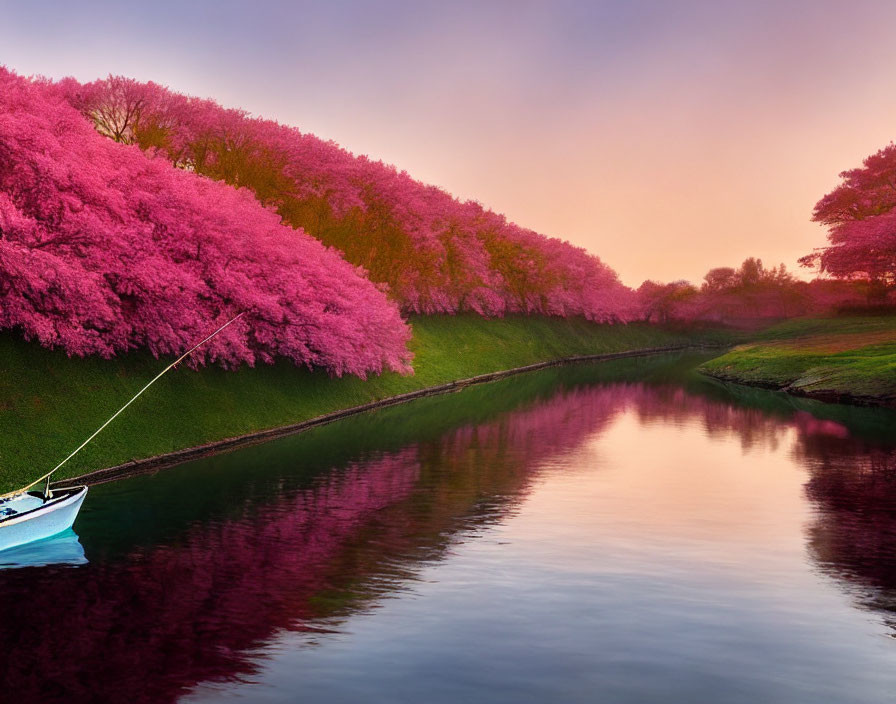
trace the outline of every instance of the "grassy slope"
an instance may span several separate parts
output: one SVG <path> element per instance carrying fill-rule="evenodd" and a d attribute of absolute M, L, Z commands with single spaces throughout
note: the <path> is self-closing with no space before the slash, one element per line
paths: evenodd
<path fill-rule="evenodd" d="M 337 379 L 282 363 L 232 372 L 209 368 L 196 372 L 184 368 L 165 377 L 58 474 L 58 478 L 74 476 L 90 470 L 305 420 L 333 411 L 470 376 L 573 355 L 619 351 L 700 341 L 727 342 L 729 334 L 719 331 L 686 332 L 646 325 L 602 326 L 579 320 L 513 317 L 490 321 L 474 316 L 426 316 L 412 319 L 416 375 L 405 378 L 391 373 L 365 381 L 352 377 Z M 165 364 L 145 354 L 134 354 L 114 360 L 72 359 L 5 333 L 0 340 L 0 490 L 12 489 L 49 469 L 85 438 Z"/>
<path fill-rule="evenodd" d="M 896 404 L 896 316 L 803 319 L 793 320 L 772 327 L 754 336 L 755 341 L 735 348 L 729 352 L 704 364 L 701 370 L 715 377 L 738 382 L 766 386 L 821 398 L 849 400 L 873 403 Z"/>

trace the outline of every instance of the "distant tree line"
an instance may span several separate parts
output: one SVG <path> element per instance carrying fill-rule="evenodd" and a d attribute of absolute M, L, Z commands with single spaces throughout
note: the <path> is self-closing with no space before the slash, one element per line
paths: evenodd
<path fill-rule="evenodd" d="M 767 270 L 759 259 L 749 258 L 737 269 L 726 267 L 710 269 L 699 288 L 684 280 L 667 283 L 645 281 L 638 290 L 639 308 L 644 319 L 657 321 L 702 319 L 735 321 L 739 319 L 788 317 L 800 315 L 837 312 L 846 309 L 896 309 L 896 145 L 892 144 L 865 159 L 862 167 L 841 172 L 841 184 L 816 203 L 812 219 L 828 228 L 828 244 L 801 258 L 802 266 L 817 269 L 821 276 L 810 282 L 799 281 L 781 265 Z"/>
<path fill-rule="evenodd" d="M 640 310 L 644 320 L 659 322 L 674 320 L 699 320 L 734 323 L 754 319 L 768 319 L 837 312 L 849 307 L 860 307 L 867 303 L 870 287 L 868 281 L 844 281 L 820 278 L 808 282 L 797 279 L 783 264 L 766 269 L 760 259 L 747 258 L 739 268 L 720 267 L 709 270 L 699 287 L 683 280 L 666 283 L 646 281 L 637 290 Z"/>

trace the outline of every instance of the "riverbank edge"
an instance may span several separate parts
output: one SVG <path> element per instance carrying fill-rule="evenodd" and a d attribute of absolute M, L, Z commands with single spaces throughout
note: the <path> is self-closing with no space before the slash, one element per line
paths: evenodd
<path fill-rule="evenodd" d="M 698 344 L 683 344 L 606 353 L 570 356 L 478 375 L 400 394 L 325 414 L 296 423 L 258 431 L 209 443 L 132 461 L 61 480 L 51 485 L 55 489 L 77 485 L 97 485 L 140 475 L 150 474 L 182 464 L 189 461 L 224 453 L 299 433 L 355 415 L 405 403 L 421 398 L 457 392 L 474 385 L 492 382 L 516 375 L 569 364 L 606 361 L 655 355 L 690 350 L 725 350 L 728 345 Z"/>
<path fill-rule="evenodd" d="M 790 395 L 815 400 L 822 402 L 870 407 L 891 408 L 896 409 L 896 396 L 878 396 L 830 390 L 826 389 L 816 390 L 808 390 L 786 383 L 778 383 L 745 379 L 735 374 L 727 374 L 714 370 L 709 370 L 701 367 L 696 370 L 701 374 L 722 382 L 786 393 Z"/>
<path fill-rule="evenodd" d="M 698 372 L 719 381 L 782 392 L 790 395 L 824 402 L 870 407 L 896 408 L 896 385 L 893 374 L 896 361 L 896 311 L 883 315 L 845 315 L 798 318 L 782 321 L 752 335 L 749 342 L 736 346 L 700 366 Z"/>

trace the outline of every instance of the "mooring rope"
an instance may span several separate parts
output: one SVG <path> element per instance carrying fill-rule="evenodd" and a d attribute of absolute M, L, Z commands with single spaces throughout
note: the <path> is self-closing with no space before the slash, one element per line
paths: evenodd
<path fill-rule="evenodd" d="M 159 379 L 203 345 L 245 314 L 244 312 L 238 314 L 187 351 L 164 369 L 107 420 L 79 446 L 47 473 L 20 489 L 0 495 L 0 499 L 10 498 L 23 494 L 36 485 L 44 481 L 49 484 L 49 478 L 81 450 L 103 430 L 120 414 Z"/>

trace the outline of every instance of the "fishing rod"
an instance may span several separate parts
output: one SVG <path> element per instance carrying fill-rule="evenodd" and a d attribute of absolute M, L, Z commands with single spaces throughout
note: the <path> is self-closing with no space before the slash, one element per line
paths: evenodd
<path fill-rule="evenodd" d="M 245 314 L 245 310 L 231 319 L 212 333 L 196 344 L 164 369 L 108 419 L 79 446 L 47 473 L 25 486 L 15 491 L 0 495 L 0 499 L 13 497 L 24 493 L 29 489 L 45 480 L 46 486 L 44 492 L 45 499 L 53 497 L 50 491 L 50 479 L 54 473 L 64 465 L 79 452 L 152 385 L 168 372 L 188 357 L 200 347 L 213 338 Z"/>

